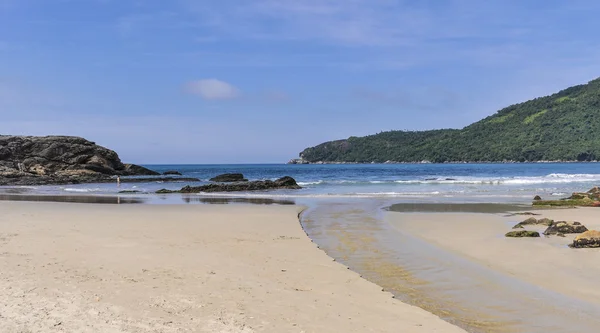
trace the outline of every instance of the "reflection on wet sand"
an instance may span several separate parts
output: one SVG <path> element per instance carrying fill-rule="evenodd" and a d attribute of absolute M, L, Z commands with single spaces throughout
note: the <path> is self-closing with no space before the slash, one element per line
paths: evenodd
<path fill-rule="evenodd" d="M 382 212 L 378 203 L 369 205 L 364 203 L 359 204 L 337 203 L 324 204 L 310 209 L 302 215 L 302 225 L 309 236 L 327 253 L 371 281 L 381 286 L 385 291 L 389 291 L 402 301 L 418 306 L 439 316 L 443 319 L 474 332 L 508 332 L 500 329 L 501 324 L 497 320 L 477 311 L 460 311 L 458 304 L 437 293 L 430 281 L 415 276 L 412 271 L 404 267 L 398 259 L 403 259 L 403 254 L 396 253 L 391 246 L 394 242 L 389 236 L 387 228 L 381 218 Z"/>
<path fill-rule="evenodd" d="M 586 310 L 587 305 L 502 274 L 432 245 L 394 228 L 385 220 L 389 213 L 380 209 L 390 203 L 375 200 L 356 202 L 322 202 L 308 209 L 302 216 L 302 224 L 309 237 L 331 256 L 405 302 L 418 306 L 472 332 L 515 332 L 542 333 L 573 331 L 585 332 L 597 322 Z M 481 209 L 488 211 L 507 212 L 506 207 L 484 205 Z M 444 209 L 463 211 L 469 207 L 459 205 L 455 208 L 447 205 Z"/>
<path fill-rule="evenodd" d="M 96 204 L 180 204 L 181 200 L 186 203 L 191 204 L 246 204 L 269 205 L 293 205 L 297 203 L 292 200 L 286 200 L 266 198 L 222 197 L 182 196 L 157 196 L 153 195 L 131 196 L 132 195 L 116 196 L 84 195 L 50 195 L 28 194 L 32 190 L 25 188 L 4 188 L 0 194 L 0 200 L 11 201 L 53 202 L 85 203 Z"/>
<path fill-rule="evenodd" d="M 0 187 L 0 193 L 13 194 L 22 194 L 34 192 L 32 188 L 24 187 Z"/>
<path fill-rule="evenodd" d="M 455 213 L 459 212 L 468 213 L 489 213 L 493 214 L 497 213 L 518 212 L 529 210 L 535 210 L 536 208 L 529 205 L 509 204 L 487 203 L 398 203 L 385 208 L 390 211 L 399 212 L 439 213 Z"/>
<path fill-rule="evenodd" d="M 241 197 L 237 198 L 233 197 L 212 197 L 190 196 L 183 196 L 182 200 L 187 203 L 219 204 L 233 204 L 237 203 L 246 204 L 271 205 L 275 204 L 278 205 L 293 205 L 296 203 L 292 200 L 282 200 L 267 198 L 245 198 Z"/>
<path fill-rule="evenodd" d="M 10 194 L 0 194 L 0 200 L 9 201 L 19 201 L 42 202 L 54 202 L 77 203 L 106 204 L 140 204 L 145 203 L 145 199 L 128 197 L 112 196 L 89 196 L 79 195 L 81 196 L 73 195 L 72 196 L 66 195 L 65 196 L 59 195 L 32 195 Z"/>

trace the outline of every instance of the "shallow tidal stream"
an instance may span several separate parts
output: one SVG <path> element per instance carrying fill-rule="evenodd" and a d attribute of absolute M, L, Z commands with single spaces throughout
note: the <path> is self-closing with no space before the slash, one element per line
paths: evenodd
<path fill-rule="evenodd" d="M 470 332 L 524 332 L 533 333 L 596 332 L 600 324 L 600 307 L 581 300 L 571 298 L 512 277 L 425 242 L 385 222 L 385 214 L 403 214 L 399 212 L 388 212 L 383 209 L 393 203 L 385 200 L 363 200 L 333 200 L 313 202 L 302 215 L 301 222 L 306 233 L 327 254 L 393 294 L 397 298 L 407 303 L 421 307 Z M 445 205 L 422 207 L 412 205 L 394 206 L 395 210 L 414 211 L 428 209 L 439 212 L 481 210 L 481 204 L 471 207 L 463 205 Z M 489 205 L 484 211 L 495 213 L 521 209 L 515 206 Z"/>

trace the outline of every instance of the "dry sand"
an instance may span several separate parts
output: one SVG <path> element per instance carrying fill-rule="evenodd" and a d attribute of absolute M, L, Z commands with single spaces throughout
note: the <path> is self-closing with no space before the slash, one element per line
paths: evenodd
<path fill-rule="evenodd" d="M 575 234 L 564 237 L 555 236 L 535 238 L 507 238 L 503 236 L 518 222 L 525 220 L 528 216 L 517 216 L 507 217 L 501 214 L 453 213 L 392 213 L 385 215 L 389 222 L 401 232 L 408 233 L 444 249 L 475 261 L 485 266 L 546 289 L 595 304 L 600 305 L 600 290 L 597 283 L 600 270 L 598 263 L 600 256 L 600 249 L 572 249 L 567 246 L 575 238 Z M 579 221 L 591 229 L 600 230 L 600 208 L 578 208 L 553 210 L 534 211 L 541 214 L 535 218 L 547 217 L 556 220 Z M 529 227 L 527 229 L 542 232 L 546 227 Z"/>
<path fill-rule="evenodd" d="M 302 231 L 297 219 L 300 208 L 292 206 L 193 205 L 185 206 L 106 205 L 0 202 L 0 332 L 282 332 L 465 332 L 420 309 L 397 301 L 378 287 L 333 261 L 313 244 Z"/>

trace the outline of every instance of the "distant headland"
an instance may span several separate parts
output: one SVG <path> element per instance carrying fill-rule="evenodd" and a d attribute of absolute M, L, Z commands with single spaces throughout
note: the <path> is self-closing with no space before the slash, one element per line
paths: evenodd
<path fill-rule="evenodd" d="M 538 98 L 504 108 L 495 114 L 461 129 L 443 129 L 423 131 L 389 131 L 363 137 L 356 137 L 328 142 L 306 149 L 299 154 L 300 159 L 291 159 L 289 164 L 340 163 L 443 163 L 498 162 L 512 163 L 521 162 L 570 162 L 597 161 L 600 157 L 600 78 L 585 84 L 571 87 L 549 96 Z"/>

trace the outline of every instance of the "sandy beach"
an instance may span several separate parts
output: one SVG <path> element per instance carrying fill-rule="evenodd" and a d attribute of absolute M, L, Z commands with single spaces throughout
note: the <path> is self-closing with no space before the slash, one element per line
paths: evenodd
<path fill-rule="evenodd" d="M 0 202 L 0 332 L 464 332 L 422 309 L 400 302 L 326 255 L 303 233 L 297 218 L 301 208 L 294 206 L 199 205 L 101 205 L 54 203 Z"/>
<path fill-rule="evenodd" d="M 575 331 L 592 332 L 599 323 L 597 319 L 600 312 L 600 293 L 597 287 L 597 277 L 600 273 L 600 268 L 597 264 L 598 249 L 572 249 L 568 247 L 576 235 L 568 234 L 564 237 L 554 236 L 534 238 L 507 238 L 503 236 L 518 222 L 525 220 L 528 216 L 507 216 L 503 214 L 463 213 L 395 213 L 386 213 L 386 220 L 397 230 L 404 234 L 416 237 L 452 256 L 475 264 L 467 267 L 474 267 L 472 271 L 465 271 L 465 275 L 472 275 L 474 271 L 487 271 L 501 277 L 493 280 L 480 279 L 477 286 L 473 288 L 475 295 L 500 291 L 503 296 L 512 301 L 512 306 L 497 309 L 498 314 L 501 310 L 505 314 L 516 311 L 520 313 L 518 326 L 530 325 L 532 331 L 564 331 L 564 326 L 571 326 Z M 546 217 L 554 220 L 579 221 L 591 229 L 600 230 L 600 210 L 596 208 L 577 208 L 534 211 L 539 214 L 536 218 Z M 547 327 L 540 326 L 541 321 L 527 318 L 550 318 L 557 323 L 544 323 Z M 528 226 L 527 229 L 543 232 L 546 227 Z M 581 325 L 576 329 L 574 325 Z"/>
<path fill-rule="evenodd" d="M 600 268 L 597 264 L 598 256 L 598 249 L 572 249 L 568 247 L 576 235 L 568 234 L 564 237 L 552 236 L 548 237 L 515 239 L 503 237 L 505 233 L 512 230 L 512 226 L 530 216 L 514 216 L 508 217 L 502 214 L 437 213 L 433 214 L 425 213 L 406 214 L 390 213 L 389 218 L 397 228 L 421 238 L 442 248 L 476 261 L 485 266 L 499 270 L 506 274 L 553 291 L 572 297 L 585 300 L 600 305 L 600 292 L 597 288 L 597 278 L 600 274 Z M 533 211 L 539 215 L 534 218 L 546 217 L 558 221 L 579 221 L 590 229 L 600 230 L 600 210 L 596 208 L 579 208 Z M 546 227 L 528 226 L 528 230 L 544 231 Z"/>

